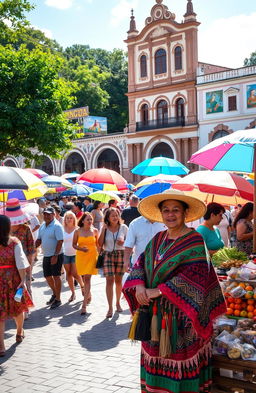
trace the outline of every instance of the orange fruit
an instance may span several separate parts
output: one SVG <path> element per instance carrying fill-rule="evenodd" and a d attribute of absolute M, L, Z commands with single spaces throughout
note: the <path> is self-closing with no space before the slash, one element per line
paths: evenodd
<path fill-rule="evenodd" d="M 256 315 L 256 307 L 253 312 L 254 314 L 255 317 Z"/>
<path fill-rule="evenodd" d="M 253 312 L 254 310 L 254 306 L 250 305 L 247 306 L 247 311 L 249 312 Z"/>
<path fill-rule="evenodd" d="M 247 285 L 245 288 L 246 291 L 253 291 L 254 288 L 250 285 Z"/>
<path fill-rule="evenodd" d="M 235 303 L 230 303 L 229 306 L 232 310 L 233 309 L 235 308 Z"/>
<path fill-rule="evenodd" d="M 240 298 L 238 298 L 234 300 L 235 303 L 240 304 L 242 303 L 242 299 Z"/>
<path fill-rule="evenodd" d="M 246 286 L 246 284 L 244 283 L 239 283 L 239 286 L 243 288 L 247 287 Z"/>
<path fill-rule="evenodd" d="M 234 310 L 234 315 L 236 316 L 240 316 L 241 314 L 241 312 L 244 312 L 239 310 Z"/>
<path fill-rule="evenodd" d="M 247 317 L 247 311 L 244 310 L 240 312 L 240 316 L 243 317 Z"/>
<path fill-rule="evenodd" d="M 253 298 L 256 299 L 256 291 L 253 295 Z"/>
<path fill-rule="evenodd" d="M 227 310 L 226 314 L 228 315 L 232 315 L 233 313 L 233 309 L 229 308 L 227 308 Z"/>
<path fill-rule="evenodd" d="M 248 312 L 247 317 L 252 319 L 254 316 L 253 312 Z"/>
<path fill-rule="evenodd" d="M 255 294 L 251 291 L 247 291 L 245 295 L 245 298 L 248 299 L 252 298 L 254 295 Z"/>
<path fill-rule="evenodd" d="M 254 299 L 248 299 L 247 302 L 248 305 L 254 305 L 255 301 Z"/>

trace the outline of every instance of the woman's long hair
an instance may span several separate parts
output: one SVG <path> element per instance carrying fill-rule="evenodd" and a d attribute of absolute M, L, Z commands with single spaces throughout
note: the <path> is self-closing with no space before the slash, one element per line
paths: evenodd
<path fill-rule="evenodd" d="M 101 201 L 96 201 L 98 200 L 94 201 L 93 206 L 93 210 L 95 209 L 99 209 L 98 208 L 101 203 Z"/>
<path fill-rule="evenodd" d="M 233 224 L 234 228 L 236 228 L 237 222 L 241 219 L 246 219 L 249 215 L 249 214 L 253 212 L 253 210 L 254 206 L 252 202 L 249 202 L 245 204 L 238 213 L 235 219 Z"/>
<path fill-rule="evenodd" d="M 9 239 L 11 227 L 11 223 L 10 218 L 4 215 L 0 215 L 0 245 L 7 247 Z"/>
<path fill-rule="evenodd" d="M 84 212 L 80 219 L 79 218 L 78 225 L 81 229 L 83 226 L 84 221 L 87 216 L 90 216 L 92 219 L 93 221 L 93 217 L 91 213 L 89 212 Z M 92 225 L 93 227 L 93 224 Z"/>
<path fill-rule="evenodd" d="M 111 207 L 107 209 L 104 216 L 104 223 L 108 225 L 108 226 L 110 225 L 110 221 L 109 218 L 111 213 L 113 212 L 117 212 L 117 213 L 119 217 L 119 225 L 121 225 L 121 218 L 119 209 L 112 207 Z"/>

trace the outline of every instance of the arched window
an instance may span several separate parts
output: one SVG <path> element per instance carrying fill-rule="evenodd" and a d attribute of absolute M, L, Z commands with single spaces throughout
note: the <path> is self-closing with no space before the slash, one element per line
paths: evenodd
<path fill-rule="evenodd" d="M 147 77 L 147 60 L 146 55 L 142 55 L 140 59 L 140 74 L 141 78 L 146 77 Z"/>
<path fill-rule="evenodd" d="M 174 53 L 175 61 L 175 70 L 181 70 L 182 68 L 182 48 L 179 46 L 178 45 L 175 49 Z"/>
<path fill-rule="evenodd" d="M 217 131 L 214 135 L 213 134 L 212 141 L 228 135 L 229 135 L 229 132 L 228 132 L 224 130 L 221 130 Z"/>
<path fill-rule="evenodd" d="M 182 98 L 178 98 L 180 99 L 177 99 L 176 104 L 176 118 L 179 119 L 184 119 L 184 100 Z"/>
<path fill-rule="evenodd" d="M 149 116 L 149 109 L 147 104 L 143 104 L 141 108 L 141 122 L 144 124 L 148 124 Z"/>
<path fill-rule="evenodd" d="M 156 51 L 155 56 L 155 74 L 159 74 L 166 73 L 167 69 L 166 58 L 166 52 L 164 49 L 160 49 Z"/>
<path fill-rule="evenodd" d="M 97 168 L 102 168 L 102 167 L 110 169 L 120 173 L 120 164 L 119 159 L 115 151 L 109 148 L 107 148 L 107 149 L 101 152 L 98 158 L 97 163 Z"/>
<path fill-rule="evenodd" d="M 167 122 L 168 120 L 168 106 L 166 101 L 164 100 L 162 100 L 158 102 L 157 107 L 157 121 L 163 123 Z"/>
<path fill-rule="evenodd" d="M 170 158 L 174 158 L 174 154 L 172 149 L 171 148 L 167 143 L 161 142 L 154 147 L 151 153 L 151 158 L 158 157 L 160 156 Z"/>

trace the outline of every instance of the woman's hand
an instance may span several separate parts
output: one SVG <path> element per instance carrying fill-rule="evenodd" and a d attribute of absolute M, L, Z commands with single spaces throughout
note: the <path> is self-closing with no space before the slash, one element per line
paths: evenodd
<path fill-rule="evenodd" d="M 160 296 L 161 294 L 158 288 L 153 288 L 155 289 L 146 289 L 146 293 L 148 298 L 149 299 L 151 300 Z"/>
<path fill-rule="evenodd" d="M 139 285 L 137 286 L 136 287 L 136 295 L 135 295 L 137 300 L 140 305 L 149 305 L 150 301 L 147 295 L 146 289 L 143 285 Z"/>
<path fill-rule="evenodd" d="M 21 288 L 25 289 L 26 288 L 24 280 L 23 282 L 22 280 L 17 288 L 17 291 L 20 287 Z"/>
<path fill-rule="evenodd" d="M 81 251 L 83 252 L 87 252 L 90 250 L 86 247 L 81 247 Z"/>

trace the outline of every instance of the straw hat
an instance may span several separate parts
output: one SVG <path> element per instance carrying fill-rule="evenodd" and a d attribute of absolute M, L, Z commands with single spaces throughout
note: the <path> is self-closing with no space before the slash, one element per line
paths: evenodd
<path fill-rule="evenodd" d="M 20 201 L 16 198 L 11 198 L 13 199 L 9 199 L 6 203 L 5 209 L 1 209 L 1 214 L 3 214 L 9 217 L 12 225 L 16 225 L 23 224 L 29 221 L 30 219 L 30 215 L 21 208 Z"/>
<path fill-rule="evenodd" d="M 194 221 L 200 218 L 204 215 L 206 211 L 206 207 L 204 203 L 198 199 L 194 197 L 188 195 L 187 196 L 185 192 L 177 190 L 170 189 L 163 192 L 164 193 L 152 195 L 143 199 L 139 204 L 138 209 L 141 214 L 150 221 L 163 222 L 162 215 L 158 206 L 160 202 L 167 200 L 176 200 L 185 202 L 189 207 L 187 211 L 185 222 L 189 222 Z"/>

